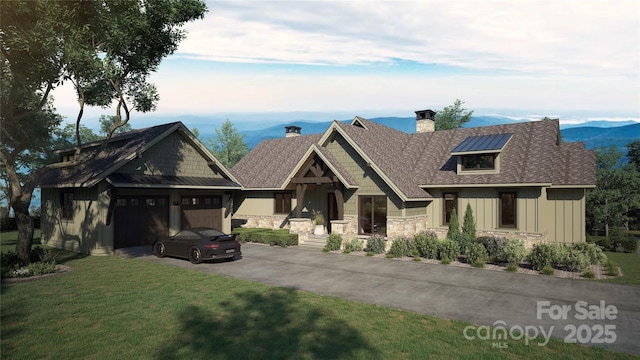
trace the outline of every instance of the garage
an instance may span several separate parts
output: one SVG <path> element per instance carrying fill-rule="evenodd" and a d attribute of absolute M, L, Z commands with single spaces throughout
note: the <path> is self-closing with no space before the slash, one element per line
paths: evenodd
<path fill-rule="evenodd" d="M 114 221 L 115 229 L 114 248 L 120 248 L 147 245 L 151 245 L 158 238 L 169 236 L 169 200 L 168 196 L 159 196 L 149 195 L 147 196 L 117 196 Z"/>
<path fill-rule="evenodd" d="M 205 196 L 181 196 L 181 229 L 197 227 L 208 227 L 218 229 L 222 229 L 222 200 L 221 196 L 216 196 L 209 195 Z"/>

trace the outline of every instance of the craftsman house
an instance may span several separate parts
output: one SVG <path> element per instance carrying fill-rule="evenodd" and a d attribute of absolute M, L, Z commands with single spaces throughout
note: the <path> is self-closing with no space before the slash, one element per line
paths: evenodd
<path fill-rule="evenodd" d="M 394 237 L 432 230 L 445 237 L 453 208 L 461 219 L 468 203 L 472 207 L 479 235 L 501 235 L 526 240 L 528 245 L 539 241 L 580 242 L 585 240 L 585 189 L 595 187 L 595 152 L 585 150 L 583 143 L 561 143 L 558 120 L 541 121 L 434 132 L 433 110 L 416 111 L 416 132 L 409 135 L 357 116 L 349 123 L 334 121 L 323 134 L 302 135 L 299 127 L 287 126 L 284 138 L 263 141 L 230 170 L 226 169 L 182 123 L 177 122 L 124 133 L 113 137 L 104 151 L 83 164 L 47 172 L 41 180 L 42 196 L 42 244 L 93 254 L 110 254 L 119 248 L 150 244 L 159 237 L 172 235 L 185 228 L 199 226 L 215 227 L 229 233 L 232 226 L 286 228 L 300 235 L 301 242 L 314 230 L 313 217 L 316 212 L 324 214 L 326 231 L 347 236 L 366 236 L 376 234 Z M 85 145 L 80 156 L 100 150 L 102 144 L 98 142 Z M 75 159 L 75 150 L 58 151 L 61 162 Z"/>
<path fill-rule="evenodd" d="M 116 135 L 110 140 L 106 149 L 88 162 L 78 166 L 56 170 L 45 174 L 40 183 L 42 190 L 42 243 L 48 245 L 91 254 L 111 254 L 117 248 L 151 244 L 156 238 L 173 234 L 183 228 L 199 226 L 215 227 L 227 232 L 231 231 L 231 209 L 233 193 L 242 189 L 233 176 L 182 123 L 176 122 Z M 59 151 L 60 161 L 69 161 L 74 158 L 74 149 Z M 102 142 L 85 145 L 80 154 L 86 154 L 100 149 Z"/>
<path fill-rule="evenodd" d="M 426 230 L 433 230 L 443 237 L 446 233 L 452 210 L 456 209 L 461 221 L 468 203 L 472 207 L 479 235 L 499 235 L 523 239 L 530 245 L 536 242 L 581 242 L 585 240 L 585 189 L 595 187 L 595 152 L 585 150 L 583 143 L 561 143 L 558 120 L 526 122 L 503 125 L 442 131 L 434 131 L 434 112 L 430 110 L 416 111 L 416 133 L 411 134 L 398 131 L 357 116 L 350 124 L 334 121 L 323 134 L 302 135 L 300 127 L 287 127 L 284 138 L 263 141 L 230 170 L 243 187 L 243 191 L 235 193 L 233 223 L 248 227 L 287 228 L 302 235 L 301 241 L 311 232 L 313 213 L 323 212 L 327 231 L 350 236 L 381 234 L 390 237 L 409 235 Z"/>

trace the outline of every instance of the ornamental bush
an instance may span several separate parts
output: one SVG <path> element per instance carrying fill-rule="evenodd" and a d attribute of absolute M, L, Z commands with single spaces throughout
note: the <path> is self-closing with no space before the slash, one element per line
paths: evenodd
<path fill-rule="evenodd" d="M 406 250 L 406 245 L 402 238 L 401 240 L 400 238 L 398 239 L 394 239 L 392 242 L 390 249 L 388 253 L 389 257 L 395 258 L 399 258 L 405 256 Z"/>
<path fill-rule="evenodd" d="M 590 264 L 594 265 L 603 264 L 607 263 L 607 258 L 600 247 L 594 244 L 590 243 L 577 243 L 572 245 L 572 248 L 585 254 L 589 260 Z"/>
<path fill-rule="evenodd" d="M 464 255 L 467 251 L 467 249 L 472 240 L 472 239 L 468 238 L 464 233 L 460 232 L 455 234 L 449 239 L 455 241 L 458 245 L 460 253 Z"/>
<path fill-rule="evenodd" d="M 481 243 L 473 242 L 475 243 L 470 243 L 467 249 L 466 258 L 467 263 L 472 264 L 478 263 L 485 262 L 488 254 L 486 248 Z"/>
<path fill-rule="evenodd" d="M 495 262 L 499 262 L 501 258 L 503 258 L 502 254 L 502 250 L 507 243 L 507 239 L 503 237 L 491 236 L 486 236 L 482 237 L 477 237 L 476 241 L 483 244 L 487 250 L 490 261 Z"/>
<path fill-rule="evenodd" d="M 349 251 L 350 252 L 359 251 L 363 251 L 364 247 L 363 241 L 357 238 L 354 238 L 349 241 L 346 242 L 345 246 L 345 250 Z"/>
<path fill-rule="evenodd" d="M 562 243 L 554 243 L 550 244 L 552 251 L 552 266 L 559 268 L 565 266 L 566 259 L 568 255 L 569 251 L 569 247 Z"/>
<path fill-rule="evenodd" d="M 327 238 L 325 249 L 328 251 L 333 251 L 338 250 L 341 248 L 342 244 L 342 237 L 338 234 L 330 234 Z"/>
<path fill-rule="evenodd" d="M 439 242 L 438 251 L 439 259 L 443 260 L 447 260 L 451 261 L 456 260 L 460 253 L 459 244 L 452 240 L 446 239 Z"/>
<path fill-rule="evenodd" d="M 581 272 L 588 268 L 590 264 L 589 258 L 584 253 L 577 249 L 573 248 L 569 248 L 564 255 L 562 266 L 568 270 L 574 272 Z"/>
<path fill-rule="evenodd" d="M 276 230 L 264 228 L 235 228 L 231 234 L 236 236 L 236 240 L 243 242 L 254 242 L 285 247 L 298 245 L 298 235 L 291 233 L 286 229 L 278 229 Z"/>
<path fill-rule="evenodd" d="M 500 256 L 497 261 L 504 262 L 511 264 L 519 264 L 526 259 L 527 253 L 524 242 L 522 240 L 514 239 L 508 239 L 499 254 Z"/>
<path fill-rule="evenodd" d="M 393 240 L 391 247 L 388 254 L 392 257 L 397 258 L 403 257 L 411 255 L 411 251 L 412 243 L 409 238 L 404 237 L 402 238 L 398 238 Z"/>
<path fill-rule="evenodd" d="M 437 236 L 434 232 L 430 231 L 414 235 L 414 244 L 419 253 L 421 257 L 428 259 L 438 259 L 438 244 L 439 244 Z"/>
<path fill-rule="evenodd" d="M 385 247 L 386 241 L 384 237 L 380 235 L 377 234 L 372 236 L 368 239 L 367 244 L 366 251 L 375 254 L 381 254 L 385 252 Z"/>
<path fill-rule="evenodd" d="M 546 267 L 551 267 L 554 261 L 555 254 L 554 250 L 551 245 L 547 244 L 534 244 L 532 249 L 529 255 L 529 260 L 531 263 L 533 269 L 539 271 Z"/>

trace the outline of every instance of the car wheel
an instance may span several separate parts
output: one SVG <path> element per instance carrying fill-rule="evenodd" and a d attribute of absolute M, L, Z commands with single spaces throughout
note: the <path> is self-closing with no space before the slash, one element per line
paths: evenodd
<path fill-rule="evenodd" d="M 166 249 L 164 243 L 160 242 L 156 242 L 154 245 L 154 253 L 157 257 L 161 258 L 166 256 Z"/>
<path fill-rule="evenodd" d="M 196 247 L 192 247 L 189 252 L 189 260 L 194 264 L 200 264 L 202 261 L 201 250 Z"/>

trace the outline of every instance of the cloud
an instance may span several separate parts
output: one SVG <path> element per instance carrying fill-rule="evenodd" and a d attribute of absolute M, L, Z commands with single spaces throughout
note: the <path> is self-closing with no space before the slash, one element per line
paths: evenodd
<path fill-rule="evenodd" d="M 158 86 L 161 100 L 155 113 L 189 114 L 225 111 L 346 111 L 358 109 L 384 110 L 388 113 L 409 112 L 424 107 L 437 109 L 451 104 L 456 99 L 464 100 L 468 108 L 529 109 L 531 113 L 560 114 L 563 119 L 570 111 L 585 110 L 582 119 L 597 110 L 604 116 L 640 117 L 640 5 L 637 0 L 556 0 L 537 0 L 481 1 L 458 0 L 454 1 L 211 1 L 205 19 L 190 23 L 184 28 L 189 32 L 175 54 L 165 59 L 150 80 Z M 58 89 L 54 95 L 59 107 L 78 108 L 72 89 Z"/>
<path fill-rule="evenodd" d="M 210 11 L 205 20 L 188 24 L 189 35 L 177 51 L 179 56 L 225 62 L 309 64 L 320 65 L 363 65 L 375 63 L 392 63 L 398 59 L 426 64 L 436 64 L 483 71 L 498 70 L 531 73 L 610 76 L 638 76 L 640 61 L 640 4 L 636 1 L 566 1 L 435 1 L 413 2 L 385 1 L 306 1 L 288 2 L 278 1 L 208 2 Z"/>

